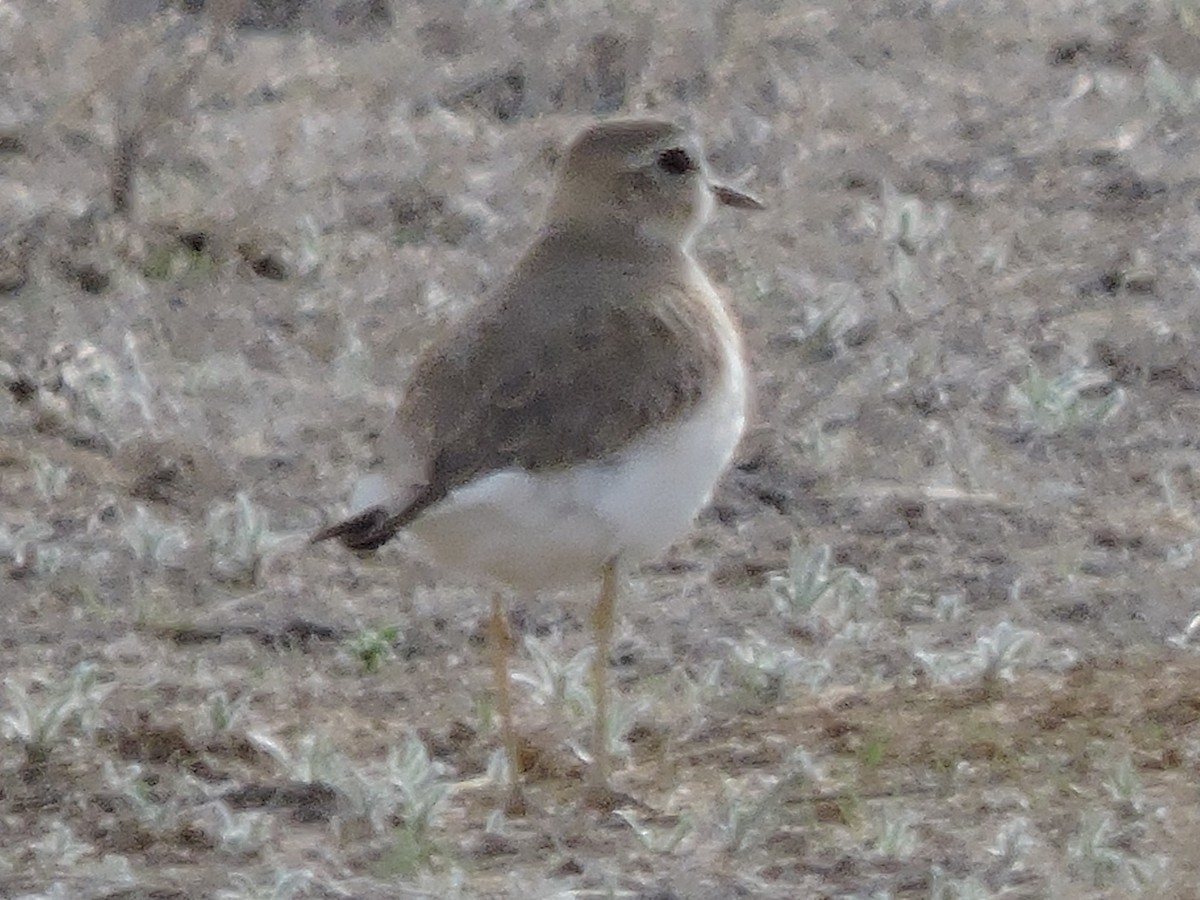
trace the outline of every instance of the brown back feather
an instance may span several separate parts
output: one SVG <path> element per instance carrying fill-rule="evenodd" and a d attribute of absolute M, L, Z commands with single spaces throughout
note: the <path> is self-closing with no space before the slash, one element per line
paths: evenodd
<path fill-rule="evenodd" d="M 375 507 L 321 532 L 314 540 L 336 537 L 353 549 L 375 549 L 458 487 L 493 471 L 514 467 L 533 472 L 560 469 L 583 461 L 606 459 L 652 427 L 690 412 L 721 373 L 722 359 L 719 326 L 689 281 L 691 262 L 684 254 L 620 243 L 605 246 L 575 232 L 548 232 L 526 253 L 508 283 L 424 354 L 415 370 L 394 423 L 408 449 L 424 462 L 424 483 L 398 508 Z"/>

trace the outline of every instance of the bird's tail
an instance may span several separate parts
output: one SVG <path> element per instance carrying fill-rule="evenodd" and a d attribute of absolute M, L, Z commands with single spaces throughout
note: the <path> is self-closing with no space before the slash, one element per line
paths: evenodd
<path fill-rule="evenodd" d="M 346 519 L 339 521 L 316 532 L 310 539 L 310 543 L 316 543 L 335 538 L 348 548 L 357 552 L 364 552 L 376 550 L 392 538 L 401 529 L 394 517 L 389 515 L 384 506 L 374 506 Z"/>
<path fill-rule="evenodd" d="M 309 539 L 312 544 L 335 538 L 348 548 L 356 552 L 374 551 L 390 540 L 444 493 L 429 485 L 397 494 L 390 483 L 381 475 L 371 474 L 360 479 L 353 490 L 350 505 L 352 512 L 350 516 L 318 531 Z"/>
<path fill-rule="evenodd" d="M 393 537 L 400 527 L 390 525 L 389 499 L 394 497 L 393 487 L 383 475 L 373 472 L 360 478 L 354 486 L 349 503 L 351 515 L 345 519 L 323 528 L 311 537 L 310 543 L 316 543 L 335 538 L 348 548 L 357 552 L 365 552 L 377 549 Z"/>

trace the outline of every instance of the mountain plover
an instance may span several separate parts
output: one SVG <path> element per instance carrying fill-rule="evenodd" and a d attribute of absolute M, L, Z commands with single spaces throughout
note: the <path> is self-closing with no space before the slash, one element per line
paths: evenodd
<path fill-rule="evenodd" d="M 375 550 L 404 528 L 415 534 L 438 564 L 518 590 L 551 589 L 591 580 L 601 582 L 594 611 L 595 650 L 591 673 L 594 702 L 592 786 L 607 793 L 610 770 L 606 678 L 620 565 L 654 556 L 687 531 L 734 452 L 744 429 L 747 387 L 738 327 L 692 254 L 692 242 L 716 203 L 740 209 L 760 209 L 758 200 L 710 181 L 697 140 L 669 122 L 648 119 L 604 121 L 584 130 L 563 154 L 545 223 L 509 278 L 421 356 L 381 449 L 387 475 L 365 478 L 352 501 L 354 515 L 319 531 L 313 542 L 336 538 L 355 551 Z M 490 632 L 497 704 L 512 780 L 512 805 L 521 805 L 519 752 L 512 721 L 508 660 L 511 643 L 498 587 L 492 598 Z"/>

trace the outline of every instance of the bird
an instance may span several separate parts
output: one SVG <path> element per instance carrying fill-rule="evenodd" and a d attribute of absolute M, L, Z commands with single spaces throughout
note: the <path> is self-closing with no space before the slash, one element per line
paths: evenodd
<path fill-rule="evenodd" d="M 696 259 L 693 242 L 717 205 L 742 210 L 764 209 L 762 201 L 711 179 L 697 136 L 665 118 L 601 119 L 582 130 L 561 153 L 544 223 L 509 275 L 419 355 L 392 421 L 379 436 L 382 470 L 363 477 L 350 500 L 351 515 L 314 533 L 312 543 L 335 539 L 359 554 L 373 552 L 402 530 L 413 534 L 437 565 L 492 584 L 488 637 L 502 740 L 509 764 L 509 811 L 525 810 L 508 666 L 512 643 L 503 602 L 509 592 L 554 590 L 591 582 L 600 588 L 591 616 L 595 645 L 589 672 L 594 703 L 588 788 L 592 796 L 612 797 L 607 675 L 621 572 L 631 564 L 653 558 L 686 533 L 732 459 L 746 426 L 749 382 L 740 330 L 729 308 Z"/>

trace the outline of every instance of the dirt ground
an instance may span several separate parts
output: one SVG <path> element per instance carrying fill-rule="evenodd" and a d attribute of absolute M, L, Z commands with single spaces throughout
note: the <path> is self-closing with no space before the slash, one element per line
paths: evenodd
<path fill-rule="evenodd" d="M 27 898 L 795 898 L 1196 898 L 1200 876 L 1200 659 L 1194 647 L 1200 496 L 1200 7 L 1195 0 L 712 2 L 194 2 L 0 2 L 0 426 L 0 896 Z M 488 589 L 436 571 L 402 540 L 368 561 L 304 540 L 342 506 L 418 350 L 510 267 L 542 214 L 557 148 L 593 117 L 628 111 L 680 118 L 703 133 L 715 171 L 770 203 L 758 216 L 722 215 L 702 236 L 700 257 L 740 313 L 756 377 L 754 427 L 693 534 L 628 577 L 613 665 L 618 783 L 629 806 L 600 812 L 581 802 L 588 729 L 588 594 L 512 598 L 518 720 L 531 812 L 504 815 L 502 762 L 483 640 Z"/>

